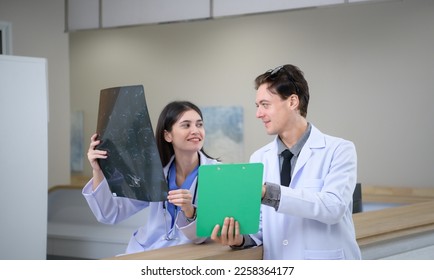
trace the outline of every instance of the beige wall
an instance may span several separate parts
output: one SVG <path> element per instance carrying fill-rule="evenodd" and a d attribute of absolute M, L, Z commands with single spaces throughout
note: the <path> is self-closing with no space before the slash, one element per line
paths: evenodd
<path fill-rule="evenodd" d="M 69 85 L 69 73 L 68 34 L 64 32 L 64 1 L 54 0 L 0 0 L 0 21 L 11 23 L 12 45 L 13 55 L 19 56 L 42 57 L 47 58 L 49 102 L 48 147 L 48 188 L 55 185 L 70 183 L 70 112 Z M 26 165 L 26 155 L 17 150 L 17 156 L 22 157 L 22 175 L 26 177 L 26 170 L 33 167 Z M 16 134 L 8 137 L 20 137 L 20 131 L 27 127 L 19 127 Z M 32 147 L 32 139 L 28 139 L 28 145 Z M 7 174 L 0 174 L 6 177 Z"/>
<path fill-rule="evenodd" d="M 283 63 L 292 63 L 301 67 L 310 83 L 311 98 L 308 119 L 325 132 L 352 140 L 356 143 L 359 159 L 359 181 L 365 184 L 428 187 L 434 187 L 434 147 L 433 111 L 434 97 L 434 57 L 432 53 L 434 46 L 434 1 L 400 1 L 342 6 L 174 24 L 141 26 L 108 30 L 70 33 L 71 93 L 72 109 L 85 111 L 85 131 L 86 149 L 91 134 L 95 131 L 100 89 L 120 85 L 144 84 L 154 126 L 159 112 L 166 103 L 175 99 L 189 99 L 201 106 L 218 105 L 239 105 L 244 107 L 245 127 L 245 160 L 256 149 L 269 140 L 260 121 L 255 118 L 253 79 L 257 74 Z M 86 172 L 90 174 L 89 166 L 86 162 Z"/>
<path fill-rule="evenodd" d="M 245 160 L 257 148 L 269 140 L 260 122 L 255 119 L 254 93 L 252 80 L 258 73 L 282 63 L 293 63 L 300 66 L 310 83 L 311 97 L 308 119 L 325 132 L 347 138 L 355 142 L 359 157 L 359 180 L 365 184 L 428 187 L 434 187 L 434 147 L 433 111 L 434 71 L 434 34 L 431 28 L 434 24 L 434 2 L 429 0 L 401 1 L 352 5 L 195 22 L 144 26 L 95 31 L 82 31 L 68 34 L 64 33 L 64 1 L 46 0 L 1 0 L 0 5 L 0 21 L 12 21 L 13 51 L 15 55 L 44 57 L 48 58 L 50 109 L 49 138 L 49 186 L 68 182 L 70 166 L 70 111 L 83 110 L 85 120 L 85 150 L 90 136 L 95 129 L 99 89 L 111 86 L 135 84 L 144 84 L 153 123 L 164 104 L 174 99 L 189 99 L 201 106 L 214 105 L 239 105 L 244 107 L 245 127 Z M 85 173 L 90 174 L 89 166 L 85 160 Z"/>

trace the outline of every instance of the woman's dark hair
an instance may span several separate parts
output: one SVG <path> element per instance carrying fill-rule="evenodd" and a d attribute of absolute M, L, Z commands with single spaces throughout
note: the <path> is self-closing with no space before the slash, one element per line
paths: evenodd
<path fill-rule="evenodd" d="M 157 125 L 156 130 L 156 141 L 160 156 L 163 166 L 165 166 L 169 163 L 170 159 L 174 154 L 174 151 L 172 143 L 166 142 L 164 135 L 165 131 L 172 131 L 173 125 L 177 122 L 184 112 L 191 110 L 196 111 L 200 116 L 202 120 L 203 118 L 202 113 L 199 107 L 188 101 L 174 101 L 167 104 L 163 109 L 160 114 Z M 206 154 L 202 147 L 201 152 L 204 153 L 207 157 L 212 158 Z"/>
<path fill-rule="evenodd" d="M 272 93 L 277 94 L 284 100 L 288 98 L 293 94 L 297 95 L 299 99 L 299 106 L 300 114 L 306 118 L 309 101 L 309 91 L 308 84 L 304 77 L 304 73 L 296 66 L 290 64 L 286 64 L 275 68 L 268 71 L 258 76 L 255 80 L 255 89 L 257 90 L 261 85 L 266 83 L 268 84 L 268 88 Z"/>

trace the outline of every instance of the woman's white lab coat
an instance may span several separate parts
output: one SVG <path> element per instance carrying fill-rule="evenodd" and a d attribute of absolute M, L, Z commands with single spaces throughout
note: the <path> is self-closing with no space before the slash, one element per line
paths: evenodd
<path fill-rule="evenodd" d="M 129 217 L 143 209 L 149 207 L 149 217 L 145 224 L 132 234 L 128 246 L 126 250 L 126 254 L 150 250 L 193 242 L 200 243 L 206 239 L 196 237 L 196 223 L 187 221 L 183 212 L 179 211 L 176 220 L 172 235 L 173 239 L 169 240 L 166 238 L 170 229 L 171 221 L 171 217 L 169 213 L 162 205 L 167 205 L 167 202 L 147 202 L 130 199 L 122 197 L 113 197 L 105 178 L 94 192 L 92 190 L 92 178 L 84 187 L 82 193 L 87 201 L 92 211 L 99 222 L 107 224 L 115 224 Z M 200 163 L 204 165 L 218 163 L 213 159 L 207 158 L 204 154 L 200 152 Z M 193 195 L 196 191 L 197 177 L 191 185 L 190 190 Z M 164 173 L 167 179 L 168 170 L 173 158 L 164 168 Z"/>
<path fill-rule="evenodd" d="M 361 259 L 361 254 L 356 239 L 352 216 L 352 197 L 357 179 L 357 157 L 355 147 L 352 142 L 323 134 L 313 126 L 310 135 L 300 153 L 294 169 L 291 182 L 289 187 L 281 187 L 281 198 L 277 211 L 272 207 L 261 205 L 261 222 L 260 231 L 251 237 L 259 244 L 263 245 L 263 259 Z M 250 158 L 250 162 L 262 162 L 264 166 L 264 182 L 280 184 L 280 171 L 276 139 L 274 141 L 254 152 Z"/>

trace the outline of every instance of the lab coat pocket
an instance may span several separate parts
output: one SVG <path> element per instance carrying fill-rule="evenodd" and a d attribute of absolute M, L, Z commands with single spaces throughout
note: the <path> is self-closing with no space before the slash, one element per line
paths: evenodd
<path fill-rule="evenodd" d="M 304 254 L 304 258 L 307 260 L 341 260 L 345 259 L 343 249 L 337 249 L 333 250 L 305 250 Z"/>

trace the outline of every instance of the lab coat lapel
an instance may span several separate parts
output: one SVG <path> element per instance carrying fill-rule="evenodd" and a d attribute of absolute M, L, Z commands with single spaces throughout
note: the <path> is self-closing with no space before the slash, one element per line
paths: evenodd
<path fill-rule="evenodd" d="M 319 130 L 312 125 L 312 129 L 309 137 L 302 149 L 297 160 L 293 173 L 292 178 L 296 178 L 298 174 L 298 173 L 304 166 L 306 164 L 313 154 L 313 149 L 323 148 L 325 147 L 325 143 L 324 136 Z M 291 183 L 294 181 L 296 180 L 292 180 Z"/>
<path fill-rule="evenodd" d="M 280 173 L 279 158 L 277 154 L 278 149 L 277 148 L 277 136 L 274 141 L 268 145 L 268 146 L 264 152 L 263 162 L 264 164 L 264 182 L 268 181 L 269 182 L 274 182 L 278 184 L 279 184 L 280 180 Z"/>

